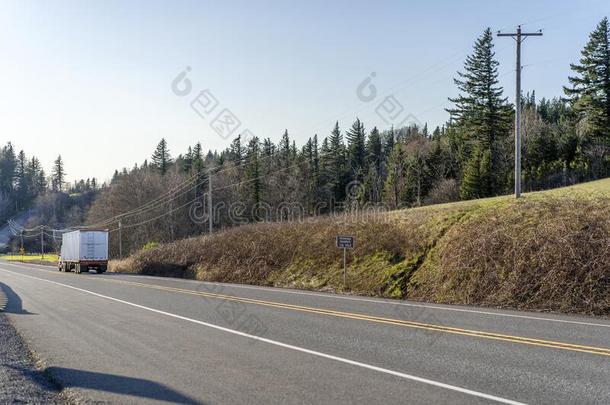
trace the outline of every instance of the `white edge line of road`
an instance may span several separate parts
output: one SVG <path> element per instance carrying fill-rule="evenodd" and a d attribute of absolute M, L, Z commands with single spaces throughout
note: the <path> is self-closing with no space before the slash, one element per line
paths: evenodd
<path fill-rule="evenodd" d="M 244 337 L 288 349 L 335 361 L 394 376 L 409 380 L 418 382 L 477 397 L 505 404 L 516 405 L 525 405 L 524 403 L 476 391 L 404 373 L 344 358 L 292 345 L 231 329 L 191 318 L 152 308 L 116 298 L 100 294 L 95 292 L 65 284 L 4 269 L 1 270 L 16 275 L 60 286 L 105 299 L 148 311 L 204 326 L 228 333 Z"/>
<path fill-rule="evenodd" d="M 425 304 L 420 304 L 380 299 L 371 299 L 363 297 L 353 297 L 335 294 L 327 294 L 286 289 L 274 287 L 260 287 L 241 284 L 206 282 L 197 280 L 181 279 L 176 279 L 165 277 L 159 277 L 143 275 L 136 275 L 138 277 L 162 281 L 174 281 L 223 286 L 231 288 L 238 288 L 297 295 L 312 296 L 330 299 L 350 300 L 351 301 L 412 307 L 446 311 L 450 311 L 482 315 L 525 319 L 530 320 L 561 323 L 597 327 L 610 328 L 610 324 L 550 318 L 527 315 L 510 314 L 506 313 L 460 308 L 438 306 Z M 49 266 L 34 264 L 17 264 L 8 262 L 4 264 L 7 264 L 18 267 L 36 266 L 46 268 L 51 267 Z M 121 273 L 115 273 L 114 274 L 121 275 Z"/>

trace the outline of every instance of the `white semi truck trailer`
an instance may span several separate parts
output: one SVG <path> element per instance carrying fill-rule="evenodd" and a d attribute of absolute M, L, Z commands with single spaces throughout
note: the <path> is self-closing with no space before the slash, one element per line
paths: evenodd
<path fill-rule="evenodd" d="M 98 274 L 106 271 L 108 264 L 108 230 L 77 230 L 62 234 L 62 241 L 60 257 L 58 263 L 59 271 L 70 272 L 74 270 L 75 273 L 87 272 L 94 269 Z"/>

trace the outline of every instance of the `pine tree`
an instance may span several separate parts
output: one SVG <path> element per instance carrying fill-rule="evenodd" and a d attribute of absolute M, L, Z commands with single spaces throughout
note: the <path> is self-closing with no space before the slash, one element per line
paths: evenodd
<path fill-rule="evenodd" d="M 482 160 L 481 151 L 479 146 L 476 145 L 471 157 L 468 161 L 462 176 L 462 181 L 460 185 L 460 197 L 463 199 L 473 199 L 483 197 L 486 195 L 484 191 L 484 180 L 481 179 L 481 164 Z"/>
<path fill-rule="evenodd" d="M 365 180 L 366 196 L 365 200 L 376 202 L 380 201 L 383 175 L 383 158 L 381 137 L 378 128 L 374 127 L 369 136 L 366 149 L 368 172 Z"/>
<path fill-rule="evenodd" d="M 201 143 L 197 142 L 192 149 L 191 156 L 192 163 L 191 164 L 191 172 L 199 174 L 203 172 L 204 168 L 203 152 Z"/>
<path fill-rule="evenodd" d="M 289 135 L 287 129 L 286 129 L 283 134 L 278 146 L 279 152 L 279 157 L 282 167 L 289 167 L 292 159 L 291 146 Z"/>
<path fill-rule="evenodd" d="M 261 167 L 261 172 L 265 175 L 269 175 L 273 171 L 275 162 L 273 158 L 276 152 L 276 147 L 269 137 L 263 140 L 261 153 L 263 157 Z"/>
<path fill-rule="evenodd" d="M 488 149 L 490 156 L 490 162 L 489 179 L 481 176 L 470 176 L 470 183 L 476 177 L 482 184 L 476 188 L 480 191 L 489 189 L 489 195 L 503 192 L 509 174 L 506 165 L 502 160 L 502 153 L 506 143 L 511 125 L 512 109 L 503 96 L 503 89 L 498 84 L 497 62 L 493 50 L 493 35 L 488 27 L 475 43 L 473 54 L 468 56 L 464 65 L 464 72 L 458 72 L 458 78 L 454 80 L 460 92 L 458 97 L 448 99 L 454 103 L 454 108 L 446 109 L 450 114 L 457 146 L 460 163 L 463 171 L 462 176 L 466 175 L 466 167 L 475 167 L 477 162 L 470 162 L 474 157 L 472 150 L 474 146 L 478 147 L 480 155 Z M 482 197 L 487 195 L 478 195 Z"/>
<path fill-rule="evenodd" d="M 383 159 L 382 152 L 382 146 L 381 137 L 378 129 L 375 126 L 369 135 L 366 149 L 367 163 L 370 167 L 372 165 L 379 174 L 381 171 L 381 164 Z"/>
<path fill-rule="evenodd" d="M 14 182 L 15 176 L 15 172 L 17 164 L 15 153 L 12 145 L 9 141 L 2 149 L 0 153 L 0 195 L 10 195 L 13 191 Z"/>
<path fill-rule="evenodd" d="M 339 123 L 337 121 L 331 133 L 327 146 L 328 150 L 325 154 L 327 163 L 326 168 L 326 180 L 330 185 L 335 202 L 343 201 L 345 194 L 345 187 L 347 183 L 346 175 L 347 167 L 345 146 L 343 142 L 343 138 L 339 127 Z"/>
<path fill-rule="evenodd" d="M 42 169 L 39 161 L 36 157 L 32 157 L 29 162 L 27 170 L 27 174 L 30 180 L 32 189 L 31 191 L 33 196 L 41 195 L 44 191 L 44 184 L 42 187 L 38 182 L 38 178 L 39 174 Z"/>
<path fill-rule="evenodd" d="M 203 152 L 202 148 L 201 143 L 197 142 L 193 148 L 189 148 L 191 164 L 190 165 L 190 171 L 188 174 L 192 176 L 196 176 L 195 184 L 197 185 L 194 191 L 196 196 L 202 194 L 204 189 L 207 185 L 203 184 L 207 177 L 207 175 L 204 171 L 205 169 L 205 165 L 203 157 Z"/>
<path fill-rule="evenodd" d="M 435 140 L 440 140 L 441 136 L 441 130 L 439 126 L 437 126 L 434 130 L 432 134 L 432 139 Z"/>
<path fill-rule="evenodd" d="M 346 135 L 348 152 L 348 163 L 351 173 L 353 179 L 360 181 L 362 180 L 366 166 L 365 131 L 364 126 L 358 117 Z"/>
<path fill-rule="evenodd" d="M 172 163 L 172 159 L 165 138 L 162 138 L 152 156 L 151 161 L 152 163 L 162 175 L 165 175 L 169 169 Z"/>
<path fill-rule="evenodd" d="M 569 78 L 570 88 L 564 86 L 564 91 L 570 98 L 571 105 L 576 118 L 578 131 L 588 138 L 584 146 L 588 151 L 590 156 L 591 174 L 595 177 L 601 177 L 610 173 L 610 29 L 607 17 L 602 20 L 591 34 L 588 42 L 581 53 L 580 63 L 570 65 L 576 76 Z"/>
<path fill-rule="evenodd" d="M 393 208 L 397 208 L 401 206 L 405 191 L 405 182 L 406 158 L 402 143 L 396 143 L 388 161 L 388 174 L 384 184 L 384 201 L 389 204 Z"/>
<path fill-rule="evenodd" d="M 193 151 L 191 147 L 189 146 L 187 150 L 187 152 L 182 158 L 182 168 L 185 173 L 190 173 L 192 168 L 193 162 Z"/>
<path fill-rule="evenodd" d="M 246 153 L 245 172 L 247 198 L 248 198 L 251 217 L 252 220 L 257 221 L 261 219 L 258 211 L 261 200 L 261 190 L 262 186 L 261 181 L 260 165 L 259 161 L 260 147 L 259 139 L 257 137 L 253 137 L 249 142 Z"/>
<path fill-rule="evenodd" d="M 312 168 L 313 188 L 314 196 L 312 200 L 316 203 L 320 201 L 320 160 L 319 153 L 318 136 L 319 135 L 315 134 L 312 143 L 312 153 L 313 151 Z"/>
<path fill-rule="evenodd" d="M 17 156 L 16 181 L 16 199 L 19 205 L 19 208 L 23 208 L 27 204 L 30 197 L 30 179 L 28 173 L 28 164 L 27 157 L 22 149 Z"/>
<path fill-rule="evenodd" d="M 52 173 L 52 185 L 53 191 L 59 191 L 59 192 L 63 191 L 63 186 L 65 183 L 65 173 L 63 161 L 60 154 L 56 160 L 55 160 Z"/>
<path fill-rule="evenodd" d="M 233 140 L 230 146 L 228 157 L 229 161 L 236 162 L 239 166 L 244 156 L 244 150 L 241 143 L 241 133 Z"/>
<path fill-rule="evenodd" d="M 44 169 L 41 169 L 38 174 L 36 181 L 37 187 L 39 190 L 43 190 L 40 192 L 43 193 L 45 189 L 46 190 L 48 185 L 46 173 L 45 173 Z"/>

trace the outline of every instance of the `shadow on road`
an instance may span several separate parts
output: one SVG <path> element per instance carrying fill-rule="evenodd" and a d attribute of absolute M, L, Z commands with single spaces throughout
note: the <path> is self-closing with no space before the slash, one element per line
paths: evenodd
<path fill-rule="evenodd" d="M 118 394 L 163 401 L 180 404 L 197 405 L 203 405 L 203 402 L 198 401 L 176 391 L 159 383 L 143 379 L 123 376 L 58 367 L 49 367 L 37 373 L 48 377 L 61 388 L 81 388 L 108 392 Z M 39 378 L 33 378 L 34 374 L 29 370 L 20 367 L 8 366 L 18 371 L 27 378 L 39 384 L 42 380 Z"/>
<path fill-rule="evenodd" d="M 0 282 L 0 312 L 16 314 L 31 315 L 36 315 L 33 313 L 29 312 L 22 307 L 22 301 L 20 297 L 7 285 Z"/>
<path fill-rule="evenodd" d="M 49 367 L 44 371 L 54 380 L 59 382 L 62 387 L 67 388 L 80 388 L 103 391 L 119 394 L 134 396 L 142 398 L 159 400 L 182 404 L 202 405 L 202 403 L 183 394 L 159 383 L 143 379 L 110 374 L 65 368 L 57 367 Z"/>

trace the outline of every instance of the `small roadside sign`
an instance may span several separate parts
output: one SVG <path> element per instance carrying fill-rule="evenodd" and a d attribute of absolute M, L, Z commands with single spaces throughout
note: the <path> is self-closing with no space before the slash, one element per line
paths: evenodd
<path fill-rule="evenodd" d="M 338 248 L 349 249 L 355 248 L 354 247 L 354 237 L 352 236 L 337 236 L 336 239 L 336 245 Z"/>
<path fill-rule="evenodd" d="M 343 248 L 343 278 L 344 290 L 346 287 L 346 260 L 347 262 L 346 253 L 347 249 L 353 249 L 354 247 L 355 237 L 351 236 L 340 235 L 336 237 L 336 248 Z"/>

